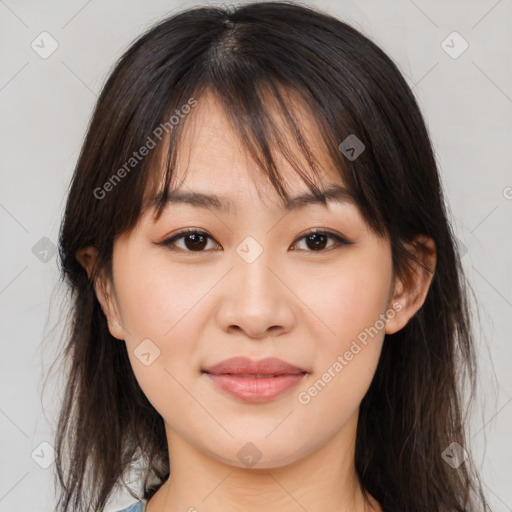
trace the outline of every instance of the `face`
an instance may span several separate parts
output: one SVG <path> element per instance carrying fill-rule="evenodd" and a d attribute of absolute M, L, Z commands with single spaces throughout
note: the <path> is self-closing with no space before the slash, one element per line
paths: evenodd
<path fill-rule="evenodd" d="M 354 423 L 360 403 L 371 383 L 380 355 L 385 332 L 397 331 L 412 313 L 395 292 L 390 243 L 371 232 L 354 203 L 346 199 L 285 210 L 279 196 L 263 176 L 252 170 L 217 103 L 212 98 L 200 100 L 181 146 L 177 168 L 179 191 L 219 195 L 221 209 L 177 202 L 169 204 L 157 222 L 148 211 L 132 232 L 115 240 L 113 255 L 113 283 L 100 298 L 113 336 L 125 341 L 135 376 L 150 402 L 164 419 L 168 433 L 179 436 L 197 450 L 217 460 L 239 467 L 247 465 L 247 456 L 257 459 L 257 467 L 276 467 L 293 462 L 317 450 Z M 261 379 L 226 375 L 213 376 L 203 371 L 225 360 L 239 355 L 257 362 L 267 358 L 278 358 L 299 370 L 283 370 L 285 375 Z M 310 192 L 284 159 L 277 158 L 291 197 Z M 335 171 L 323 162 L 324 187 L 344 185 Z M 316 149 L 322 147 L 313 129 L 307 131 Z"/>

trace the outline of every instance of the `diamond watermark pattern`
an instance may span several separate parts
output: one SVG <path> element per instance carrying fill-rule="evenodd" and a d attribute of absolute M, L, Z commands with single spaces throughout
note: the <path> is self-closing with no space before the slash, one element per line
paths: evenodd
<path fill-rule="evenodd" d="M 464 450 L 460 444 L 456 442 L 452 442 L 442 453 L 443 458 L 453 469 L 457 468 L 466 460 L 468 456 L 466 450 Z"/>
<path fill-rule="evenodd" d="M 57 253 L 57 248 L 53 242 L 47 237 L 42 237 L 32 248 L 32 252 L 41 262 L 46 263 Z"/>
<path fill-rule="evenodd" d="M 32 451 L 31 456 L 32 458 L 41 468 L 46 469 L 51 466 L 54 461 L 55 457 L 55 452 L 53 447 L 47 441 L 42 442 Z"/>
<path fill-rule="evenodd" d="M 236 252 L 249 264 L 253 262 L 261 255 L 263 251 L 263 247 L 251 236 L 247 236 L 237 247 Z"/>
<path fill-rule="evenodd" d="M 466 245 L 459 239 L 456 236 L 455 239 L 458 249 L 461 259 L 468 253 L 468 249 Z"/>
<path fill-rule="evenodd" d="M 237 456 L 241 463 L 248 467 L 252 467 L 262 458 L 262 453 L 252 442 L 248 442 L 237 452 Z"/>
<path fill-rule="evenodd" d="M 160 350 L 156 344 L 149 339 L 145 339 L 134 349 L 134 354 L 139 360 L 143 365 L 147 366 L 151 365 L 160 355 Z"/>
<path fill-rule="evenodd" d="M 469 44 L 458 32 L 454 31 L 444 39 L 441 44 L 442 49 L 453 59 L 457 59 L 466 51 L 469 46 Z"/>
<path fill-rule="evenodd" d="M 47 32 L 43 31 L 32 41 L 31 46 L 32 48 L 41 58 L 46 59 L 48 58 L 58 49 L 59 45 L 57 41 Z"/>
<path fill-rule="evenodd" d="M 361 155 L 365 149 L 365 146 L 361 140 L 354 134 L 350 134 L 338 147 L 343 154 L 348 160 L 353 161 L 357 159 Z"/>

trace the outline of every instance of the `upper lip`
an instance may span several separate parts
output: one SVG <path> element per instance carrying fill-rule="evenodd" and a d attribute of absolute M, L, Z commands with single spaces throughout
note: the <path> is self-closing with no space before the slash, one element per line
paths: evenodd
<path fill-rule="evenodd" d="M 203 369 L 204 372 L 212 374 L 233 374 L 276 375 L 296 374 L 307 373 L 305 370 L 277 358 L 266 358 L 258 361 L 245 357 L 234 357 L 222 361 L 216 364 Z"/>

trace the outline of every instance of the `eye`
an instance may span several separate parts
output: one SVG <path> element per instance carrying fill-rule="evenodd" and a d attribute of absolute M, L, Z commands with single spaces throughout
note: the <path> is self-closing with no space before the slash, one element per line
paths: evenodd
<path fill-rule="evenodd" d="M 332 232 L 315 228 L 299 238 L 298 241 L 304 240 L 307 248 L 311 248 L 313 249 L 307 252 L 323 252 L 329 239 L 333 241 L 329 249 L 334 249 L 343 245 L 353 245 L 353 243 Z"/>
<path fill-rule="evenodd" d="M 157 245 L 167 246 L 172 252 L 204 252 L 204 249 L 207 245 L 207 240 L 212 238 L 205 232 L 195 229 L 189 229 L 180 232 L 174 236 L 159 243 Z M 181 240 L 185 243 L 185 249 L 176 247 L 176 242 Z"/>
<path fill-rule="evenodd" d="M 208 244 L 208 240 L 214 240 L 206 232 L 192 228 L 180 232 L 170 238 L 156 244 L 167 247 L 174 252 L 206 252 L 205 248 Z M 320 230 L 316 229 L 309 232 L 297 239 L 297 241 L 305 241 L 308 252 L 320 252 L 325 251 L 327 246 L 328 250 L 344 245 L 353 245 L 353 243 L 330 231 Z M 178 247 L 177 242 L 182 240 L 185 247 Z M 329 239 L 333 242 L 329 247 L 328 243 Z"/>

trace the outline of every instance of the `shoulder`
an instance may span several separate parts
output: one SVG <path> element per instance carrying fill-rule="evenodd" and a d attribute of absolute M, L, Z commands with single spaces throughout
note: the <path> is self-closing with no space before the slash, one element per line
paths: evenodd
<path fill-rule="evenodd" d="M 145 502 L 143 501 L 138 501 L 121 510 L 117 511 L 118 512 L 144 512 L 145 510 Z"/>

